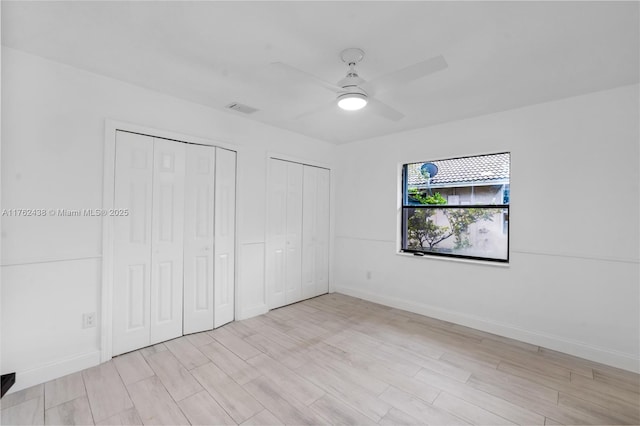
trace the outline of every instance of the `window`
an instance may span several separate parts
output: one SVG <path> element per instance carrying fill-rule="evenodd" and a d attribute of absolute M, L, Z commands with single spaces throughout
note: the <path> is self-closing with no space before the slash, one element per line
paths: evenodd
<path fill-rule="evenodd" d="M 424 255 L 443 256 L 504 262 L 509 261 L 509 211 L 510 189 L 510 153 L 495 154 L 404 164 L 402 186 L 401 251 Z"/>

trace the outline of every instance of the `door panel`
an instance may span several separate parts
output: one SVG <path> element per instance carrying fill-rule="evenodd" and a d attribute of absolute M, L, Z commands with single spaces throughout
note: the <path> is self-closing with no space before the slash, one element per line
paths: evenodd
<path fill-rule="evenodd" d="M 114 207 L 118 209 L 129 209 L 129 216 L 114 218 L 114 264 L 113 303 L 113 354 L 116 355 L 149 345 L 150 327 L 150 308 L 149 299 L 150 291 L 152 204 L 153 160 L 153 138 L 124 132 L 116 132 L 115 188 Z"/>
<path fill-rule="evenodd" d="M 266 278 L 268 307 L 272 309 L 282 306 L 286 303 L 285 298 L 285 257 L 286 235 L 286 199 L 287 177 L 287 162 L 279 160 L 269 159 L 269 174 L 267 200 L 267 234 L 266 257 Z"/>
<path fill-rule="evenodd" d="M 185 195 L 184 236 L 184 320 L 183 329 L 185 334 L 214 329 L 214 232 L 215 172 L 215 147 L 195 145 L 186 145 Z"/>
<path fill-rule="evenodd" d="M 186 144 L 155 138 L 154 144 L 153 197 L 152 230 L 151 277 L 151 314 L 150 343 L 153 344 L 183 335 L 183 261 L 185 157 Z"/>
<path fill-rule="evenodd" d="M 302 239 L 303 243 L 302 252 L 302 298 L 305 299 L 315 296 L 317 292 L 316 285 L 316 258 L 317 246 L 318 210 L 317 206 L 318 198 L 318 168 L 314 167 L 304 166 L 303 172 L 304 180 L 303 185 L 304 189 L 303 196 L 303 226 Z"/>
<path fill-rule="evenodd" d="M 302 274 L 302 224 L 303 166 L 297 163 L 287 162 L 287 188 L 286 211 L 286 231 L 285 266 L 286 270 L 285 289 L 285 302 L 288 304 L 301 300 Z"/>
<path fill-rule="evenodd" d="M 235 290 L 235 228 L 236 180 L 236 152 L 216 147 L 215 186 L 215 209 L 214 223 L 215 233 L 214 280 L 214 327 L 218 327 L 234 320 Z"/>
<path fill-rule="evenodd" d="M 329 193 L 330 189 L 329 170 L 310 166 L 304 166 L 303 239 L 303 259 L 302 263 L 303 279 L 303 298 L 313 297 L 328 292 L 329 248 Z"/>
<path fill-rule="evenodd" d="M 317 201 L 316 205 L 317 215 L 315 239 L 316 248 L 315 251 L 315 269 L 316 291 L 315 296 L 329 292 L 329 250 L 330 228 L 330 170 L 321 168 L 317 168 Z"/>

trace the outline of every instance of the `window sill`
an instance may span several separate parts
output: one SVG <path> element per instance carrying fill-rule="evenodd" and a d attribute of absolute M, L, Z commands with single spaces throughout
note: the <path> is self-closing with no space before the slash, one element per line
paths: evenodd
<path fill-rule="evenodd" d="M 454 262 L 484 266 L 504 268 L 510 268 L 510 263 L 478 260 L 472 259 L 459 258 L 443 256 L 437 256 L 423 255 L 425 256 L 414 255 L 413 253 L 401 252 L 396 251 L 396 255 L 404 257 L 408 257 L 420 259 L 428 259 L 434 261 L 443 261 Z"/>

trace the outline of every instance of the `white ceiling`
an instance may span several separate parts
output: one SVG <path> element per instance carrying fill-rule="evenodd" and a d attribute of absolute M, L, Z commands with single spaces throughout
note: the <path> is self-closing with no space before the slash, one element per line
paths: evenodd
<path fill-rule="evenodd" d="M 2 44 L 51 59 L 219 109 L 232 102 L 240 102 L 261 110 L 246 117 L 334 143 L 343 143 L 638 82 L 639 78 L 639 2 L 189 2 L 56 2 L 2 1 Z M 450 68 L 408 84 L 395 92 L 381 94 L 378 98 L 406 114 L 398 123 L 377 116 L 366 110 L 348 113 L 333 107 L 323 112 L 296 119 L 297 115 L 333 101 L 333 93 L 300 80 L 288 80 L 269 63 L 285 62 L 335 84 L 347 71 L 338 54 L 346 47 L 361 47 L 367 54 L 358 68 L 361 77 L 369 80 L 442 53 Z"/>

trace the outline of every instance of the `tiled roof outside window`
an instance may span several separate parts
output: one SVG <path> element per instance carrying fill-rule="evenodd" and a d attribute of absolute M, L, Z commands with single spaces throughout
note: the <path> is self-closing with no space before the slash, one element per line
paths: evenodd
<path fill-rule="evenodd" d="M 430 161 L 438 167 L 438 172 L 436 176 L 431 179 L 431 185 L 436 185 L 449 184 L 452 186 L 463 183 L 482 183 L 491 184 L 492 182 L 501 183 L 509 179 L 510 169 L 509 153 L 496 154 L 477 156 L 435 161 Z M 421 167 L 425 162 L 413 163 L 408 165 L 408 186 L 419 187 L 427 184 L 427 179 L 421 174 Z"/>

